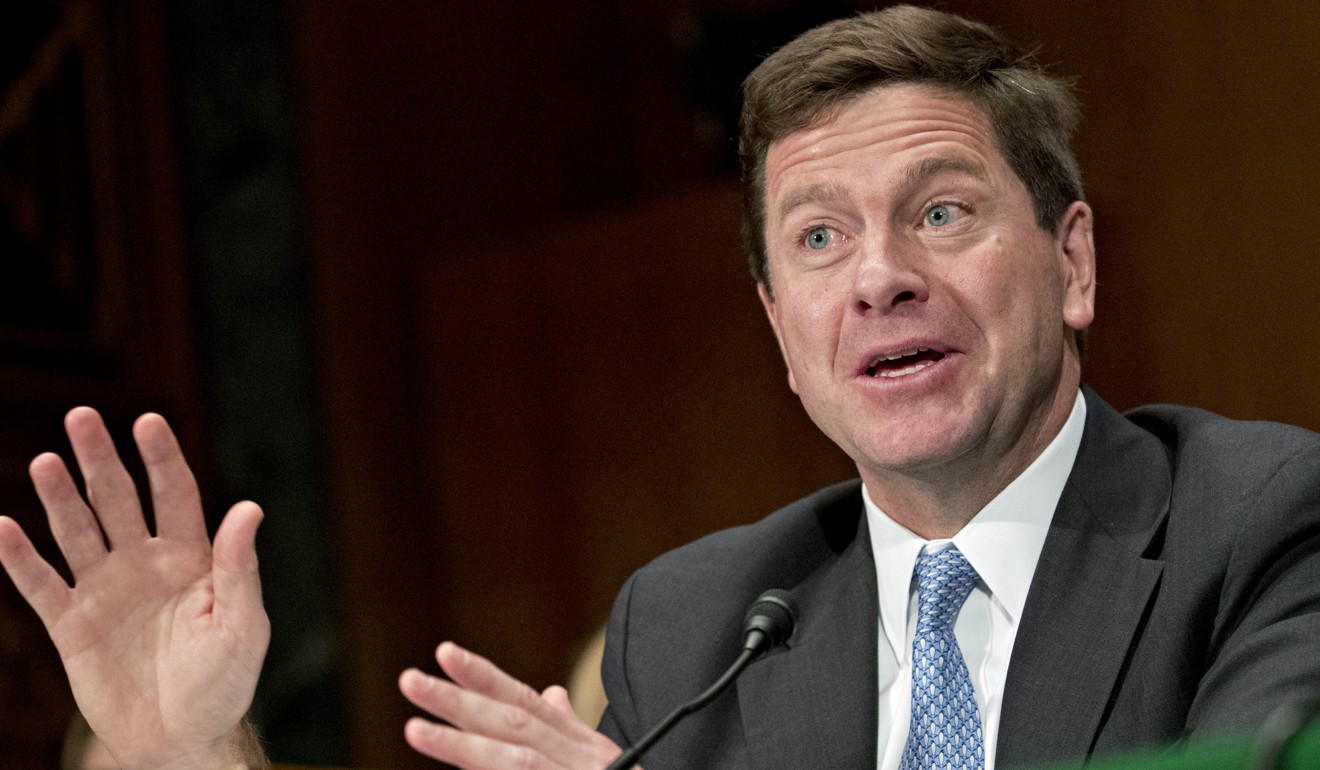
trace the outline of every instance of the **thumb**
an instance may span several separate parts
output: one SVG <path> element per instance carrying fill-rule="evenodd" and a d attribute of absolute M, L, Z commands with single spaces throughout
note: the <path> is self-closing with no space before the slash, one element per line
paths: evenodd
<path fill-rule="evenodd" d="M 261 508 L 253 502 L 245 501 L 234 505 L 225 516 L 217 531 L 212 549 L 213 559 L 212 575 L 215 595 L 215 612 L 223 625 L 252 628 L 249 624 L 256 623 L 265 628 L 268 636 L 268 625 L 262 605 L 262 596 L 255 544 L 256 532 L 264 517 Z"/>

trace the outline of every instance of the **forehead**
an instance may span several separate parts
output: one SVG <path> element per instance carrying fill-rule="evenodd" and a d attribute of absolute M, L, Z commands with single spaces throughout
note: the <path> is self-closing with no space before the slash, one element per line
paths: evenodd
<path fill-rule="evenodd" d="M 880 87 L 851 101 L 826 121 L 793 133 L 771 144 L 766 155 L 766 191 L 772 214 L 775 202 L 802 184 L 832 181 L 839 176 L 895 172 L 934 156 L 945 156 L 983 167 L 995 174 L 1008 169 L 998 148 L 990 122 L 982 110 L 955 92 L 922 85 L 899 84 Z"/>

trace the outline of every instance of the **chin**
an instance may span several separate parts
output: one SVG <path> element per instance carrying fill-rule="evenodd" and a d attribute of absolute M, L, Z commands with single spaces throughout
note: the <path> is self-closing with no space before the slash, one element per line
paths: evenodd
<path fill-rule="evenodd" d="M 894 432 L 887 435 L 883 441 L 876 440 L 859 443 L 851 454 L 859 466 L 883 473 L 913 473 L 942 467 L 967 453 L 971 443 L 964 434 L 955 431 L 950 425 L 946 430 L 937 425 L 926 425 L 920 430 L 903 432 L 901 440 L 894 440 Z"/>

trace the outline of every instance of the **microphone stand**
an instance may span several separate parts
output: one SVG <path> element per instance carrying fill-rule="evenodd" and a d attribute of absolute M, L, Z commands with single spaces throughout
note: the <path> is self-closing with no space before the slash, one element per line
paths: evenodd
<path fill-rule="evenodd" d="M 706 705 L 724 691 L 749 664 L 764 652 L 786 642 L 793 632 L 797 622 L 798 611 L 788 591 L 773 589 L 762 594 L 749 609 L 744 619 L 744 645 L 740 655 L 718 680 L 694 699 L 677 707 L 638 741 L 620 755 L 606 770 L 628 770 L 634 766 L 642 754 L 664 735 L 681 719 Z"/>
<path fill-rule="evenodd" d="M 713 684 L 705 691 L 692 700 L 677 707 L 630 748 L 618 757 L 606 770 L 626 770 L 636 764 L 642 754 L 673 727 L 682 718 L 703 707 L 726 689 L 742 671 L 763 651 L 758 648 L 744 649 L 732 666 Z"/>

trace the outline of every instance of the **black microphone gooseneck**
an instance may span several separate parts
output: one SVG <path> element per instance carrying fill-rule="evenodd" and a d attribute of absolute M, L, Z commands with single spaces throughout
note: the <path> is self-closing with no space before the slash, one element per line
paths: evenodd
<path fill-rule="evenodd" d="M 766 651 L 786 642 L 792 635 L 798 619 L 797 609 L 788 591 L 773 589 L 764 593 L 750 606 L 744 620 L 743 635 L 744 641 L 743 650 L 737 659 L 713 685 L 692 700 L 676 708 L 632 746 L 617 758 L 606 770 L 624 770 L 636 764 L 644 752 L 663 736 L 684 717 L 702 708 L 725 690 L 748 665 Z"/>

